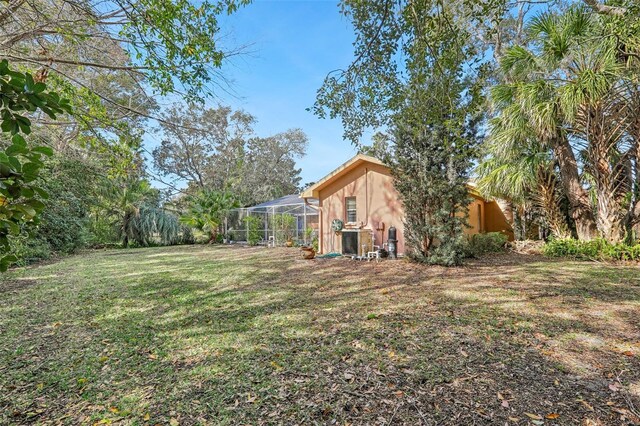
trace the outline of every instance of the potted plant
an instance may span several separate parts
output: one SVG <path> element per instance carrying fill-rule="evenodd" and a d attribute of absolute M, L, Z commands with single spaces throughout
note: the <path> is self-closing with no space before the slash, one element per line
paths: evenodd
<path fill-rule="evenodd" d="M 276 231 L 276 240 L 280 242 L 281 245 L 284 242 L 285 247 L 293 247 L 293 238 L 295 233 L 296 225 L 296 217 L 290 214 L 284 214 L 278 214 L 273 217 L 275 227 Z"/>
<path fill-rule="evenodd" d="M 303 259 L 307 259 L 307 260 L 315 258 L 316 252 L 313 247 L 307 246 L 303 246 L 300 248 Z"/>

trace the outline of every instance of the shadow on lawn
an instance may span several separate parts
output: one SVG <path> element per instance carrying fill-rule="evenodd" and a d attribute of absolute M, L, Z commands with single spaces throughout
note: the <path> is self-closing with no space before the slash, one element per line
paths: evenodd
<path fill-rule="evenodd" d="M 616 386 L 615 375 L 626 369 L 623 381 L 635 383 L 638 379 L 638 358 L 625 356 L 615 345 L 637 335 L 639 329 L 629 322 L 638 305 L 621 309 L 605 304 L 636 302 L 640 299 L 637 288 L 618 282 L 594 281 L 594 272 L 581 272 L 579 264 L 571 265 L 570 273 L 560 269 L 549 283 L 548 264 L 511 262 L 450 270 L 416 267 L 402 276 L 395 267 L 347 262 L 312 265 L 297 261 L 275 272 L 272 259 L 252 259 L 252 269 L 235 277 L 230 289 L 204 294 L 197 289 L 211 285 L 205 281 L 183 289 L 185 309 L 158 324 L 160 336 L 184 336 L 201 341 L 232 333 L 242 334 L 217 345 L 220 354 L 214 357 L 202 354 L 178 365 L 191 371 L 214 364 L 220 368 L 218 375 L 198 374 L 200 386 L 192 388 L 193 375 L 174 388 L 179 394 L 176 399 L 191 400 L 206 396 L 217 402 L 199 414 L 211 420 L 219 416 L 252 421 L 268 418 L 301 422 L 353 421 L 364 423 L 388 422 L 454 424 L 491 423 L 517 417 L 528 419 L 526 412 L 543 416 L 559 414 L 558 423 L 575 424 L 586 419 L 612 425 L 624 420 L 611 407 L 626 409 L 627 401 L 608 385 Z M 577 345 L 571 334 L 594 337 Z M 612 268 L 610 277 L 618 277 L 619 270 Z M 500 267 L 500 277 L 495 281 L 495 267 Z M 267 277 L 256 272 L 272 269 Z M 507 277 L 522 277 L 518 283 Z M 162 290 L 154 295 L 163 300 Z"/>
<path fill-rule="evenodd" d="M 387 262 L 378 264 L 343 261 L 302 261 L 286 250 L 190 247 L 186 248 L 141 250 L 122 267 L 118 256 L 95 255 L 88 281 L 78 293 L 72 280 L 58 282 L 54 289 L 62 293 L 65 306 L 45 306 L 39 314 L 25 319 L 31 334 L 15 341 L 26 345 L 54 338 L 56 351 L 47 352 L 41 343 L 45 365 L 25 365 L 32 352 L 11 358 L 9 368 L 21 372 L 8 379 L 16 388 L 0 401 L 0 407 L 19 413 L 10 420 L 30 424 L 37 398 L 20 398 L 19 387 L 44 380 L 51 365 L 65 371 L 48 385 L 44 400 L 50 408 L 36 417 L 41 422 L 69 414 L 73 424 L 86 415 L 134 423 L 150 412 L 153 422 L 175 418 L 183 425 L 206 421 L 216 424 L 445 424 L 528 424 L 536 416 L 559 415 L 552 424 L 630 424 L 628 393 L 615 381 L 618 374 L 627 386 L 640 383 L 638 354 L 625 355 L 628 346 L 640 342 L 638 318 L 640 295 L 635 269 L 618 268 L 594 269 L 590 263 L 552 262 L 532 257 L 499 256 L 473 261 L 468 267 L 451 269 Z M 39 321 L 51 320 L 64 313 L 67 323 L 52 337 L 50 327 L 35 328 Z M 79 377 L 88 377 L 86 385 L 68 384 Z M 32 298 L 21 301 L 28 307 Z"/>

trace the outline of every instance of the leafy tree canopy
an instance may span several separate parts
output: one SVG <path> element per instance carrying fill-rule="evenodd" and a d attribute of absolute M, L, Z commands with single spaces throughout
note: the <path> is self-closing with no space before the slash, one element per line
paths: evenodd
<path fill-rule="evenodd" d="M 6 270 L 9 265 L 18 259 L 9 253 L 11 249 L 9 237 L 19 235 L 25 225 L 36 220 L 44 205 L 37 196 L 45 198 L 49 195 L 42 189 L 37 180 L 43 164 L 43 157 L 52 156 L 52 151 L 49 147 L 41 146 L 29 147 L 23 135 L 31 134 L 31 122 L 27 115 L 40 111 L 46 114 L 52 119 L 56 119 L 57 115 L 71 112 L 71 108 L 67 101 L 59 98 L 57 94 L 46 90 L 46 84 L 36 82 L 31 74 L 12 70 L 6 60 L 1 60 L 0 65 L 0 128 L 4 137 L 10 137 L 12 142 L 0 153 L 0 252 L 3 256 L 0 260 L 0 271 Z"/>
<path fill-rule="evenodd" d="M 242 205 L 249 205 L 297 192 L 300 184 L 300 169 L 296 167 L 296 160 L 306 154 L 307 136 L 299 129 L 293 129 L 267 137 L 255 136 L 252 127 L 256 119 L 243 111 L 232 111 L 229 107 L 207 108 L 192 104 L 190 107 L 175 106 L 166 113 L 166 119 L 160 126 L 159 131 L 162 136 L 161 144 L 153 151 L 154 165 L 163 177 L 171 180 L 167 183 L 174 187 L 186 182 L 192 191 L 210 190 L 219 191 L 233 191 Z"/>
<path fill-rule="evenodd" d="M 250 0 L 228 0 L 193 2 L 185 0 L 130 0 L 120 1 L 64 0 L 43 1 L 11 0 L 5 4 L 0 14 L 0 27 L 5 36 L 0 44 L 0 50 L 4 56 L 15 61 L 55 71 L 58 66 L 70 65 L 98 70 L 126 71 L 132 75 L 145 78 L 150 86 L 160 94 L 180 93 L 191 99 L 201 99 L 204 94 L 211 93 L 216 84 L 217 72 L 225 59 L 238 52 L 224 47 L 218 20 L 220 14 L 231 14 Z M 112 61 L 117 55 L 124 56 L 125 61 Z"/>

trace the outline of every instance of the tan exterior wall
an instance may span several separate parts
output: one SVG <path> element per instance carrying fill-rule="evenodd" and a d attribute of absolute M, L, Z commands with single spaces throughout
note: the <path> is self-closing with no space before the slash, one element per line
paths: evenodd
<path fill-rule="evenodd" d="M 473 196 L 473 200 L 469 207 L 468 221 L 469 227 L 464 230 L 465 234 L 470 235 L 485 232 L 485 205 L 484 201 Z"/>
<path fill-rule="evenodd" d="M 362 244 L 366 245 L 364 251 L 371 251 L 373 245 L 382 246 L 387 240 L 389 229 L 392 225 L 397 229 L 398 243 L 398 254 L 405 254 L 404 225 L 404 213 L 398 192 L 394 188 L 390 170 L 374 158 L 358 155 L 318 183 L 315 188 L 311 187 L 303 196 L 308 197 L 317 197 L 319 201 L 319 249 L 321 253 L 337 252 L 342 254 L 342 233 L 335 233 L 331 228 L 331 222 L 335 219 L 343 220 L 345 231 L 360 231 L 360 241 L 357 254 L 364 255 Z M 464 230 L 467 235 L 471 235 L 486 232 L 504 232 L 513 241 L 512 218 L 509 211 L 495 201 L 486 201 L 471 188 L 469 194 L 474 198 L 469 206 L 468 227 Z M 346 201 L 347 197 L 356 197 L 356 220 L 352 223 L 347 223 L 346 212 Z"/>
<path fill-rule="evenodd" d="M 339 219 L 345 222 L 345 229 L 360 229 L 373 235 L 374 244 L 380 246 L 386 241 L 389 227 L 394 226 L 398 233 L 398 254 L 404 254 L 404 229 L 403 222 L 404 214 L 398 194 L 394 188 L 392 178 L 387 168 L 377 164 L 365 163 L 359 165 L 320 190 L 319 196 L 320 216 L 320 249 L 321 253 L 336 252 L 342 252 L 342 239 L 340 234 L 336 235 L 331 229 L 331 223 L 333 219 Z M 356 197 L 356 223 L 346 223 L 345 198 Z"/>
<path fill-rule="evenodd" d="M 511 211 L 505 203 L 499 203 L 495 201 L 489 201 L 485 203 L 486 218 L 485 222 L 486 228 L 486 232 L 501 232 L 507 235 L 510 241 L 514 241 L 514 234 L 512 226 L 513 216 Z"/>
<path fill-rule="evenodd" d="M 319 191 L 320 225 L 319 229 L 320 241 L 319 249 L 321 253 L 342 252 L 342 236 L 332 231 L 331 224 L 335 218 L 344 221 L 346 230 L 360 230 L 367 233 L 361 242 L 367 243 L 367 250 L 372 250 L 368 235 L 373 235 L 373 244 L 380 246 L 387 240 L 389 226 L 393 226 L 397 229 L 398 239 L 398 254 L 405 254 L 404 225 L 404 214 L 399 195 L 393 185 L 393 180 L 388 169 L 384 166 L 371 163 L 363 163 L 342 175 Z M 481 198 L 472 194 L 473 200 L 469 207 L 468 223 L 471 227 L 464 230 L 467 235 L 495 231 L 502 231 L 511 229 L 502 211 L 495 202 L 486 202 Z M 356 197 L 356 222 L 346 223 L 346 205 L 344 200 L 348 197 Z"/>

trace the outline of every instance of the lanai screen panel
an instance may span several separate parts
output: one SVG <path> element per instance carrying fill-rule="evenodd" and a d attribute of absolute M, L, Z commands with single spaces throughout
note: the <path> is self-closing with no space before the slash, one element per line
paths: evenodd
<path fill-rule="evenodd" d="M 314 199 L 309 199 L 309 205 L 297 194 L 293 194 L 269 201 L 247 208 L 235 209 L 228 214 L 226 227 L 227 233 L 232 241 L 247 241 L 248 228 L 244 217 L 251 216 L 259 218 L 262 242 L 264 244 L 270 241 L 274 241 L 276 245 L 283 245 L 290 237 L 296 244 L 309 244 L 317 234 L 319 219 L 317 207 L 319 202 Z M 281 226 L 284 221 L 288 224 L 285 231 Z"/>

